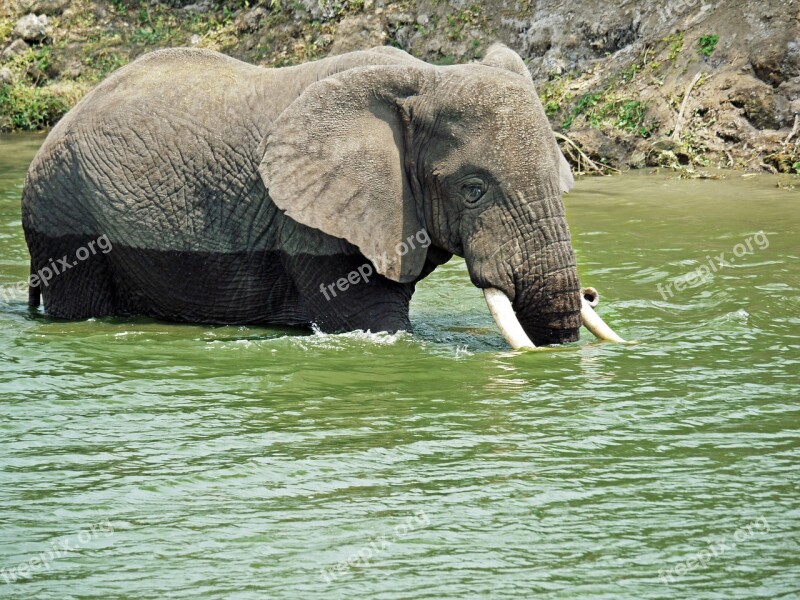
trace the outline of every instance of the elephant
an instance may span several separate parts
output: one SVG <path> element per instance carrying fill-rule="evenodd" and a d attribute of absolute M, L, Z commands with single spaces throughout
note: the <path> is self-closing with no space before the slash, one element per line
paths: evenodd
<path fill-rule="evenodd" d="M 85 96 L 50 132 L 31 165 L 23 188 L 22 223 L 31 258 L 30 306 L 44 304 L 47 315 L 68 319 L 140 314 L 169 321 L 217 324 L 268 324 L 319 328 L 322 332 L 410 330 L 409 303 L 417 283 L 455 255 L 465 258 L 471 282 L 483 291 L 502 332 L 515 348 L 578 341 L 583 300 L 561 194 L 574 185 L 571 171 L 559 149 L 526 66 L 517 53 L 495 44 L 479 63 L 436 67 L 389 46 L 357 51 L 291 67 L 263 68 L 205 49 L 177 48 L 151 52 L 118 70 Z"/>

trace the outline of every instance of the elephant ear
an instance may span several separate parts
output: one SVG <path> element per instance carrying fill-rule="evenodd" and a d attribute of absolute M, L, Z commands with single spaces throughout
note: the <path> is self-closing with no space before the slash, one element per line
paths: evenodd
<path fill-rule="evenodd" d="M 567 194 L 574 185 L 574 178 L 571 167 L 558 146 L 557 144 L 556 146 L 559 157 L 559 164 L 560 186 L 562 192 Z"/>
<path fill-rule="evenodd" d="M 481 63 L 487 66 L 504 69 L 522 76 L 528 80 L 533 87 L 534 84 L 533 79 L 527 67 L 521 57 L 515 52 L 502 44 L 496 43 L 490 47 Z M 565 193 L 569 192 L 574 185 L 574 179 L 570 165 L 556 143 L 556 151 L 558 152 L 559 174 L 559 183 L 561 191 Z"/>
<path fill-rule="evenodd" d="M 259 171 L 273 201 L 293 220 L 356 245 L 382 275 L 398 283 L 416 280 L 424 265 L 427 251 L 418 244 L 403 244 L 422 229 L 406 170 L 407 125 L 410 118 L 405 112 L 404 101 L 418 94 L 429 73 L 427 69 L 396 65 L 354 68 L 321 80 L 308 87 L 277 119 L 265 145 L 265 153 Z"/>
<path fill-rule="evenodd" d="M 515 52 L 504 45 L 499 43 L 494 43 L 488 50 L 484 58 L 482 59 L 481 64 L 488 66 L 507 70 L 513 72 L 526 78 L 533 84 L 533 79 L 527 67 L 521 57 Z"/>

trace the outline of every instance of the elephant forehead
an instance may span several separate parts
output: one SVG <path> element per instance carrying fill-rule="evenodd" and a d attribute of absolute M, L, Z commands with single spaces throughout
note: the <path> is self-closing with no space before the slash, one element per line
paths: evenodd
<path fill-rule="evenodd" d="M 444 137 L 448 137 L 454 145 L 486 144 L 490 139 L 493 145 L 507 148 L 511 151 L 533 152 L 551 144 L 553 136 L 547 119 L 532 86 L 524 81 L 521 77 L 512 75 L 514 81 L 509 81 L 495 76 L 500 81 L 496 86 L 482 78 L 471 78 L 469 87 L 464 85 L 447 93 L 450 98 L 441 103 L 435 120 L 437 131 Z"/>
<path fill-rule="evenodd" d="M 437 172 L 444 176 L 460 174 L 465 170 L 478 170 L 493 174 L 497 180 L 516 188 L 539 184 L 554 185 L 558 169 L 556 146 L 550 129 L 523 122 L 519 123 L 474 123 L 464 120 L 449 124 L 436 134 L 441 143 L 437 145 L 432 157 L 437 167 Z"/>
<path fill-rule="evenodd" d="M 499 69 L 475 65 L 470 65 L 456 71 L 439 84 L 439 89 L 446 90 L 447 96 L 443 104 L 452 111 L 473 118 L 495 119 L 506 118 L 530 111 L 538 113 L 542 108 L 532 83 L 516 74 Z"/>

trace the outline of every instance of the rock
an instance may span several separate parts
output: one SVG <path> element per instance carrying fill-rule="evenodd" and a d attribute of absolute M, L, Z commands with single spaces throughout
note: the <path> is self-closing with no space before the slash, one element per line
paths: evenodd
<path fill-rule="evenodd" d="M 10 69 L 6 67 L 0 69 L 0 87 L 7 85 L 12 83 L 13 79 L 13 75 Z"/>
<path fill-rule="evenodd" d="M 42 14 L 50 16 L 60 16 L 69 5 L 70 0 L 36 0 L 27 7 L 27 10 L 31 13 L 38 14 Z"/>
<path fill-rule="evenodd" d="M 16 22 L 12 34 L 16 37 L 18 37 L 27 42 L 35 43 L 44 41 L 49 36 L 49 24 L 47 15 L 36 15 L 31 13 L 24 16 Z"/>
<path fill-rule="evenodd" d="M 0 115 L 0 132 L 7 132 L 11 131 L 13 124 L 11 118 L 5 115 Z"/>
<path fill-rule="evenodd" d="M 261 7 L 257 7 L 249 11 L 241 13 L 234 21 L 235 28 L 241 33 L 253 32 L 257 31 L 262 19 L 268 15 L 267 11 Z"/>
<path fill-rule="evenodd" d="M 38 62 L 33 62 L 28 65 L 26 71 L 26 75 L 37 84 L 45 79 L 45 74 L 39 67 Z"/>
<path fill-rule="evenodd" d="M 66 66 L 61 72 L 60 77 L 61 80 L 75 80 L 79 78 L 83 73 L 84 69 L 80 62 L 76 61 L 73 61 Z"/>
<path fill-rule="evenodd" d="M 207 13 L 210 9 L 210 5 L 207 1 L 203 1 L 194 4 L 190 4 L 183 7 L 182 9 L 188 13 L 193 13 L 198 14 Z"/>
<path fill-rule="evenodd" d="M 663 138 L 653 142 L 650 147 L 653 149 L 661 152 L 664 151 L 670 151 L 674 152 L 679 146 L 679 144 L 670 138 Z"/>
<path fill-rule="evenodd" d="M 434 37 L 427 42 L 425 46 L 425 52 L 429 55 L 443 55 L 443 44 L 441 39 Z"/>
<path fill-rule="evenodd" d="M 567 64 L 559 54 L 557 51 L 548 51 L 545 56 L 541 60 L 541 64 L 542 72 L 548 73 L 548 76 L 553 75 L 559 76 L 567 71 Z"/>
<path fill-rule="evenodd" d="M 401 13 L 393 13 L 388 15 L 387 18 L 388 24 L 393 27 L 399 27 L 405 24 L 409 24 L 415 21 L 414 17 L 409 13 L 399 12 Z"/>
<path fill-rule="evenodd" d="M 421 14 L 417 16 L 416 22 L 419 26 L 423 27 L 427 26 L 430 21 L 430 17 L 426 14 Z"/>
<path fill-rule="evenodd" d="M 787 51 L 782 62 L 783 71 L 787 79 L 794 77 L 800 77 L 800 40 L 792 40 L 787 46 Z"/>
<path fill-rule="evenodd" d="M 743 77 L 737 88 L 730 92 L 729 99 L 734 106 L 743 110 L 746 117 L 757 129 L 779 129 L 788 120 L 789 104 L 785 97 L 776 94 L 772 87 L 751 77 Z"/>
<path fill-rule="evenodd" d="M 412 46 L 411 40 L 414 34 L 414 30 L 408 26 L 402 26 L 395 30 L 393 34 L 393 45 L 397 45 L 399 47 L 407 49 Z"/>
<path fill-rule="evenodd" d="M 21 39 L 18 39 L 13 42 L 7 47 L 5 49 L 2 54 L 3 59 L 7 60 L 16 56 L 18 56 L 24 53 L 29 49 L 29 45 Z"/>
<path fill-rule="evenodd" d="M 190 46 L 195 47 L 199 45 L 201 41 L 201 36 L 197 34 L 193 34 L 190 39 L 190 43 L 189 41 Z"/>
<path fill-rule="evenodd" d="M 618 165 L 623 164 L 627 155 L 626 149 L 606 135 L 597 129 L 586 128 L 584 129 L 570 130 L 568 134 L 569 138 L 579 145 L 584 152 L 593 160 L 601 164 Z"/>
<path fill-rule="evenodd" d="M 75 59 L 71 59 L 60 52 L 56 51 L 51 54 L 50 60 L 45 62 L 44 74 L 48 79 L 53 80 L 60 78 L 74 79 L 73 73 L 75 72 L 75 66 L 80 67 L 80 63 Z"/>
<path fill-rule="evenodd" d="M 380 17 L 372 14 L 364 14 L 345 18 L 338 24 L 336 37 L 331 48 L 330 54 L 340 54 L 355 50 L 366 49 L 383 44 L 386 38 Z"/>
<path fill-rule="evenodd" d="M 728 144 L 735 144 L 752 141 L 758 132 L 749 121 L 742 116 L 723 112 L 718 118 L 715 129 L 715 134 L 718 139 Z"/>
<path fill-rule="evenodd" d="M 640 148 L 638 144 L 636 149 L 633 151 L 627 161 L 629 166 L 634 169 L 641 169 L 647 167 L 647 148 Z M 646 146 L 646 144 L 642 144 L 642 146 Z"/>
<path fill-rule="evenodd" d="M 800 99 L 800 77 L 796 77 L 791 80 L 784 82 L 777 90 L 789 100 L 792 101 Z"/>
<path fill-rule="evenodd" d="M 533 57 L 541 57 L 553 47 L 553 33 L 551 28 L 547 27 L 543 27 L 530 31 L 526 37 L 526 54 Z"/>
<path fill-rule="evenodd" d="M 797 40 L 786 43 L 775 43 L 760 49 L 751 56 L 751 64 L 757 77 L 763 81 L 773 86 L 777 86 L 788 79 L 800 75 L 800 44 Z"/>

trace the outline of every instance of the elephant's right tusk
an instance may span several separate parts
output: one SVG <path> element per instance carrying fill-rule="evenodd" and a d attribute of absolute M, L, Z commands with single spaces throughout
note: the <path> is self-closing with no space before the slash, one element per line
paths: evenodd
<path fill-rule="evenodd" d="M 499 290 L 494 288 L 484 288 L 483 291 L 487 305 L 495 321 L 503 336 L 509 344 L 514 350 L 529 349 L 534 349 L 535 346 L 523 329 L 517 318 L 510 301 L 506 294 Z"/>
<path fill-rule="evenodd" d="M 591 303 L 587 300 L 586 295 L 582 293 L 581 298 L 581 319 L 584 326 L 598 338 L 602 340 L 612 341 L 620 343 L 627 343 L 611 329 L 594 310 Z"/>

